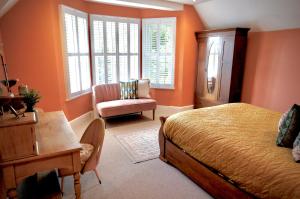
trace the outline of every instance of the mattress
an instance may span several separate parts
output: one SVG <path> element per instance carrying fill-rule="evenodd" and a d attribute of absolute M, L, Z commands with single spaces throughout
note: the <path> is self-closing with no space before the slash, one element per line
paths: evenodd
<path fill-rule="evenodd" d="M 170 116 L 166 121 L 164 128 L 164 133 L 167 138 L 180 148 L 193 157 L 204 164 L 214 169 L 232 180 L 242 189 L 260 198 L 300 198 L 300 164 L 294 162 L 291 151 L 291 149 L 279 147 L 275 144 L 278 131 L 278 122 L 282 113 L 272 111 L 251 105 L 242 103 L 233 103 L 229 104 L 187 111 Z"/>

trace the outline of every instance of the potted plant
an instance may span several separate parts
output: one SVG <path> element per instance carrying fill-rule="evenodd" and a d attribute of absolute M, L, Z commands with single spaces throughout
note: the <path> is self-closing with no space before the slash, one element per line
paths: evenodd
<path fill-rule="evenodd" d="M 26 112 L 34 112 L 34 107 L 36 103 L 38 103 L 41 97 L 37 91 L 32 89 L 28 92 L 23 94 L 24 98 L 23 100 L 26 105 L 27 109 L 26 107 Z"/>

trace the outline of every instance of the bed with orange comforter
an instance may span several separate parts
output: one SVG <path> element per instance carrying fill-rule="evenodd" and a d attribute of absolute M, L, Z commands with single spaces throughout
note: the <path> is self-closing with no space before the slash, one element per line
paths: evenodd
<path fill-rule="evenodd" d="M 173 115 L 168 118 L 163 126 L 163 133 L 165 137 L 185 152 L 200 162 L 217 171 L 232 181 L 237 186 L 248 193 L 260 198 L 300 198 L 300 164 L 295 163 L 292 156 L 291 149 L 278 147 L 275 142 L 278 132 L 278 123 L 281 113 L 272 111 L 247 104 L 241 103 L 229 104 L 187 111 Z"/>

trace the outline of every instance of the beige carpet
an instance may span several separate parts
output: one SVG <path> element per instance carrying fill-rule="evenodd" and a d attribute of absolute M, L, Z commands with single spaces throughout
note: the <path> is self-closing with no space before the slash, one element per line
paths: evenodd
<path fill-rule="evenodd" d="M 108 129 L 108 132 L 113 134 L 120 144 L 122 148 L 126 153 L 133 163 L 138 163 L 157 158 L 159 157 L 159 150 L 158 135 L 159 127 L 157 124 L 153 124 L 153 126 L 149 125 L 145 127 L 141 127 L 136 125 L 131 125 L 132 130 L 130 131 L 132 132 L 124 133 L 126 134 L 122 133 L 120 134 L 118 130 L 117 131 L 112 128 L 113 129 Z"/>
<path fill-rule="evenodd" d="M 106 133 L 101 158 L 97 170 L 99 171 L 102 182 L 99 186 L 96 176 L 91 172 L 81 176 L 82 199 L 202 199 L 211 198 L 207 193 L 200 188 L 184 175 L 176 169 L 169 165 L 163 162 L 159 159 L 155 159 L 137 164 L 133 164 L 115 138 L 111 133 Z M 127 119 L 115 119 L 107 124 L 109 131 L 113 130 L 119 134 L 127 134 L 134 125 L 134 129 L 139 126 L 142 128 L 148 127 L 153 128 L 153 124 L 159 126 L 159 121 L 152 121 L 144 117 L 143 118 L 135 117 Z M 73 178 L 68 176 L 65 180 L 65 187 L 64 198 L 70 199 L 74 197 Z M 74 129 L 79 137 L 83 134 L 83 130 L 88 124 L 81 124 L 83 125 Z"/>

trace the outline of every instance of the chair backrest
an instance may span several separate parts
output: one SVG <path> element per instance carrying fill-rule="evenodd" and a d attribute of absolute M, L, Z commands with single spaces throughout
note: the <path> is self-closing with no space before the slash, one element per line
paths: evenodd
<path fill-rule="evenodd" d="M 95 104 L 97 104 L 101 102 L 116 100 L 119 100 L 120 98 L 120 84 L 118 83 L 110 83 L 112 84 L 108 84 L 94 85 L 93 88 L 93 96 L 94 100 L 93 100 Z"/>
<path fill-rule="evenodd" d="M 99 161 L 102 149 L 104 139 L 105 131 L 105 124 L 103 119 L 99 118 L 97 118 L 92 121 L 87 128 L 82 137 L 80 141 L 80 143 L 85 143 L 90 144 L 94 146 L 94 150 L 90 157 L 82 168 L 81 172 L 83 173 L 90 170 L 94 170 L 96 167 Z"/>

